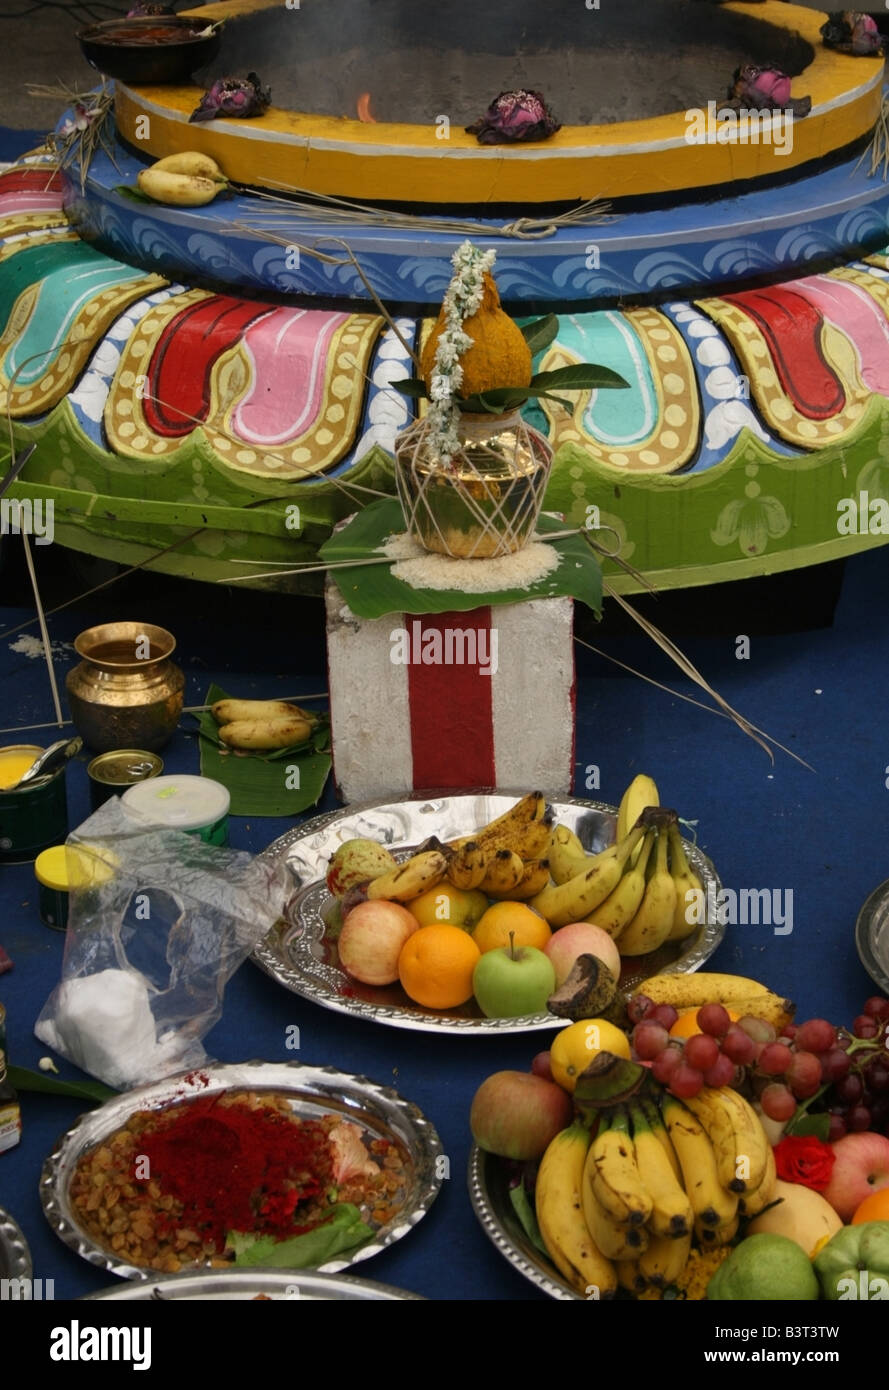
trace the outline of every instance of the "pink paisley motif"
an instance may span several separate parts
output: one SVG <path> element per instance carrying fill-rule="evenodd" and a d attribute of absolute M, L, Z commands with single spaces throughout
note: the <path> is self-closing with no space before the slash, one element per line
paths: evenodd
<path fill-rule="evenodd" d="M 322 403 L 331 340 L 334 333 L 348 318 L 348 314 L 300 309 L 279 308 L 248 328 L 241 341 L 252 368 L 252 385 L 232 414 L 232 427 L 239 437 L 252 444 L 271 446 L 293 441 L 306 433 L 316 422 Z"/>
<path fill-rule="evenodd" d="M 802 278 L 794 283 L 796 290 L 849 338 L 856 350 L 860 361 L 862 380 L 872 392 L 889 396 L 889 323 L 876 301 L 860 287 L 826 274 Z"/>

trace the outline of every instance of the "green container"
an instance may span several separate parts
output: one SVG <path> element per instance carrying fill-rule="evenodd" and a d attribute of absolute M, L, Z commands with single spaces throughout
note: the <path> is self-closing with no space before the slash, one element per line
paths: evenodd
<path fill-rule="evenodd" d="M 49 781 L 33 786 L 27 785 L 19 789 L 0 790 L 0 862 L 21 863 L 33 861 L 42 850 L 65 839 L 68 832 L 66 777 L 67 764 L 63 764 Z M 45 749 L 24 745 L 0 751 L 4 753 L 31 751 L 35 760 Z"/>
<path fill-rule="evenodd" d="M 157 827 L 172 829 L 199 836 L 204 842 L 219 846 L 228 844 L 228 816 L 231 796 L 227 788 L 212 779 L 190 774 L 175 774 L 152 778 L 134 785 L 122 795 L 121 804 L 124 810 L 134 818 Z"/>

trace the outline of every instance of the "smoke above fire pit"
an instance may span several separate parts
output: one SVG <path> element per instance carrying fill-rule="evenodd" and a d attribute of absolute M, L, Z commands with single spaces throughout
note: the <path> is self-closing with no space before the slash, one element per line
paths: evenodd
<path fill-rule="evenodd" d="M 753 10 L 740 14 L 701 0 L 612 0 L 590 10 L 579 0 L 511 0 L 510 5 L 480 5 L 477 0 L 419 3 L 415 0 L 303 0 L 292 10 L 277 0 L 267 10 L 227 22 L 219 55 L 202 79 L 255 70 L 271 89 L 274 106 L 326 116 L 357 118 L 359 100 L 376 121 L 433 125 L 442 114 L 459 127 L 478 118 L 498 91 L 521 87 L 543 91 L 560 122 L 569 125 L 619 122 L 683 110 L 725 95 L 732 72 L 742 61 L 771 62 L 796 75 L 813 59 L 813 49 L 803 39 L 762 21 Z"/>

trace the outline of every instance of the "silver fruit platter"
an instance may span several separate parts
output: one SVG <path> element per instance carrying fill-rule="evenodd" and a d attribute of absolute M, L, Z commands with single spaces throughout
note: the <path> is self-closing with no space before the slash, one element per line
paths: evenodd
<path fill-rule="evenodd" d="M 405 857 L 430 836 L 446 841 L 462 837 L 509 809 L 523 793 L 453 794 L 354 805 L 310 820 L 276 840 L 260 857 L 285 861 L 296 890 L 284 915 L 252 953 L 254 962 L 287 989 L 330 1010 L 409 1030 L 474 1036 L 558 1029 L 566 1022 L 548 1013 L 512 1018 L 485 1018 L 473 1001 L 459 1009 L 432 1011 L 412 1002 L 398 985 L 375 989 L 352 980 L 338 964 L 331 918 L 335 903 L 324 882 L 329 859 L 341 843 L 352 838 L 373 838 L 391 849 L 396 857 Z M 626 961 L 620 985 L 630 989 L 653 973 L 687 973 L 699 969 L 715 951 L 725 934 L 724 923 L 705 921 L 683 942 L 665 946 L 651 955 Z M 557 821 L 570 827 L 593 854 L 613 842 L 618 808 L 599 802 L 556 796 L 547 797 Z M 689 862 L 703 884 L 706 902 L 716 901 L 722 886 L 712 863 L 698 848 L 683 840 Z"/>

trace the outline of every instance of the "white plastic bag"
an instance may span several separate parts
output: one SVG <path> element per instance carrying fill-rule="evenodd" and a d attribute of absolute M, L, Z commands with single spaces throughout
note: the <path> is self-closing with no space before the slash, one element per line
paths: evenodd
<path fill-rule="evenodd" d="M 67 838 L 69 877 L 72 883 L 61 983 L 53 990 L 34 1027 L 38 1038 L 84 1070 L 115 1088 L 129 1088 L 207 1063 L 202 1039 L 221 1015 L 224 985 L 279 917 L 289 890 L 282 869 L 241 852 L 205 844 L 198 837 L 167 829 L 143 828 L 122 810 L 119 798 L 112 798 Z"/>

